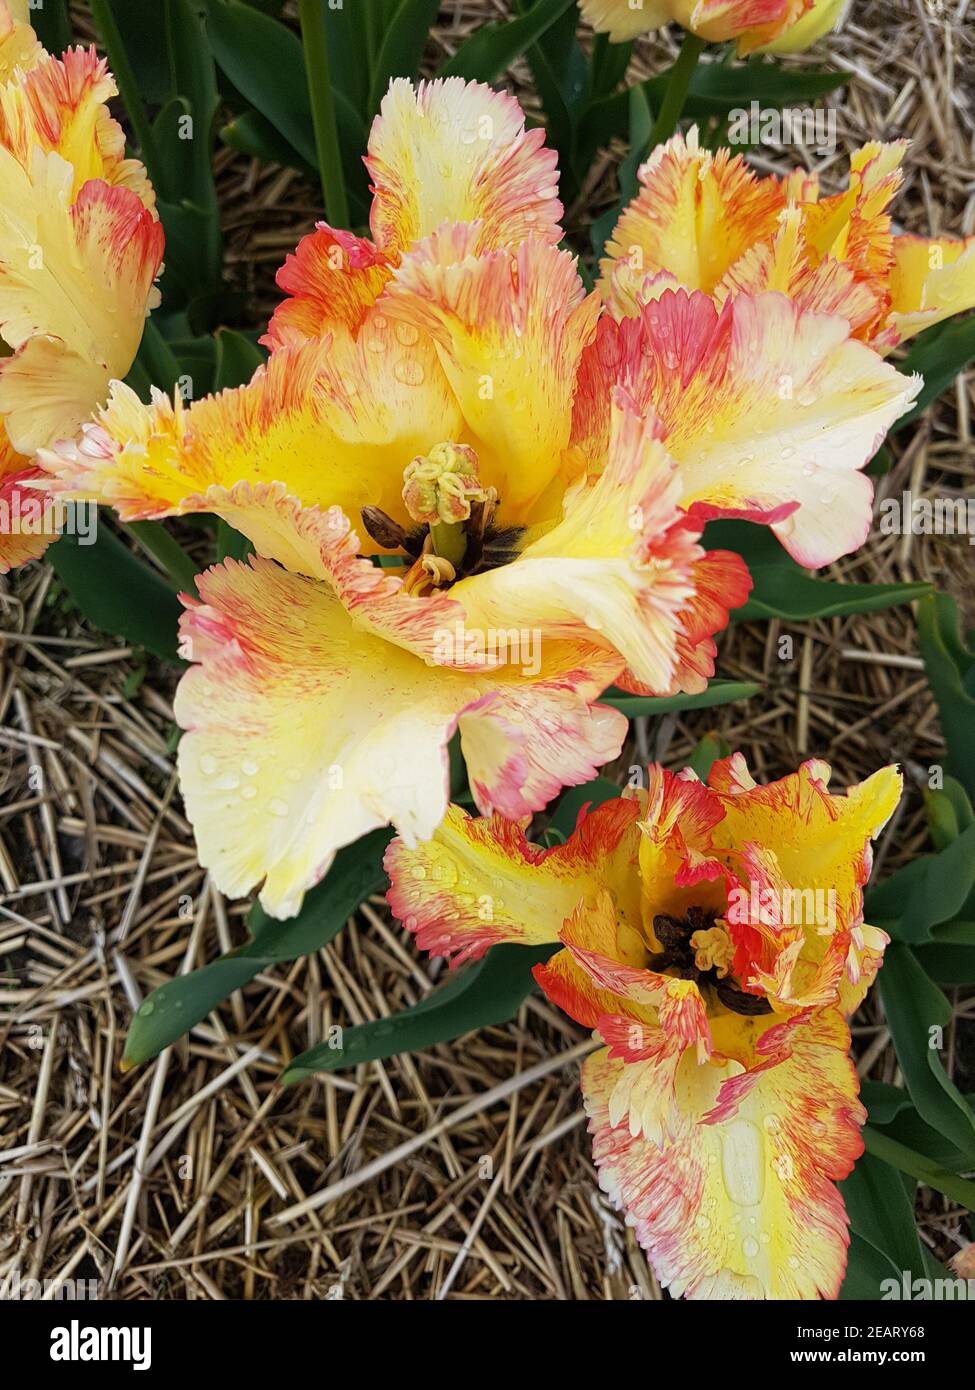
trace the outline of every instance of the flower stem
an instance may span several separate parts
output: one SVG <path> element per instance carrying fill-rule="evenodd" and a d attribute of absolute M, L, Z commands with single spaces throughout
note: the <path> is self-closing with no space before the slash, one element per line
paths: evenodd
<path fill-rule="evenodd" d="M 347 228 L 350 222 L 343 175 L 326 41 L 323 0 L 299 0 L 299 15 L 305 55 L 308 83 L 325 208 L 329 223 L 338 228 Z"/>
<path fill-rule="evenodd" d="M 143 160 L 153 184 L 160 188 L 164 186 L 163 171 L 160 164 L 153 129 L 139 91 L 139 87 L 114 16 L 107 0 L 91 0 L 90 8 L 95 25 L 106 54 Z"/>
<path fill-rule="evenodd" d="M 125 527 L 139 546 L 157 562 L 173 583 L 177 589 L 192 595 L 196 594 L 196 566 L 180 545 L 160 522 L 145 520 L 125 523 Z"/>
<path fill-rule="evenodd" d="M 705 41 L 688 30 L 685 36 L 678 58 L 673 66 L 667 88 L 651 134 L 648 148 L 652 149 L 670 138 L 673 134 L 684 107 L 692 77 L 697 65 L 699 56 L 705 45 Z"/>

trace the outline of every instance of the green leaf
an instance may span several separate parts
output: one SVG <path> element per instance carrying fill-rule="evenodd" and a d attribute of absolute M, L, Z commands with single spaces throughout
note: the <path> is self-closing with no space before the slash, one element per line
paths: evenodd
<path fill-rule="evenodd" d="M 279 21 L 241 4 L 239 0 L 207 0 L 207 31 L 216 61 L 233 86 L 284 137 L 308 167 L 319 168 L 302 46 L 298 36 Z M 338 131 L 350 200 L 363 209 L 362 192 L 365 187 L 365 175 L 360 158 L 366 147 L 366 130 L 361 116 L 339 89 L 333 91 Z"/>
<path fill-rule="evenodd" d="M 30 9 L 28 17 L 31 25 L 45 49 L 52 54 L 61 55 L 74 41 L 67 0 L 45 0 L 40 8 Z"/>
<path fill-rule="evenodd" d="M 915 1277 L 924 1278 L 926 1272 L 911 1199 L 900 1174 L 876 1157 L 865 1153 L 858 1161 L 849 1176 L 839 1184 L 846 1207 L 851 1229 L 892 1262 L 895 1271 L 907 1270 Z"/>
<path fill-rule="evenodd" d="M 942 1193 L 971 1211 L 975 1211 L 975 1183 L 939 1168 L 922 1155 L 890 1138 L 868 1125 L 862 1130 L 866 1151 L 920 1182 Z"/>
<path fill-rule="evenodd" d="M 925 855 L 909 863 L 867 894 L 866 909 L 870 921 L 881 926 L 898 940 L 913 944 L 931 941 L 933 929 L 964 914 L 975 893 L 975 826 L 970 826 L 937 855 Z"/>
<path fill-rule="evenodd" d="M 714 707 L 740 700 L 750 699 L 759 692 L 760 687 L 757 683 L 717 679 L 710 682 L 707 690 L 697 695 L 680 694 L 664 697 L 635 696 L 612 687 L 600 697 L 600 703 L 612 706 L 629 717 L 662 715 L 673 712 Z"/>
<path fill-rule="evenodd" d="M 728 757 L 731 751 L 729 746 L 724 739 L 714 734 L 708 734 L 698 742 L 687 761 L 687 766 L 693 770 L 701 781 L 706 781 L 714 762 L 719 759 Z"/>
<path fill-rule="evenodd" d="M 101 522 L 93 545 L 80 545 L 76 537 L 64 535 L 45 554 L 84 617 L 96 628 L 146 648 L 161 657 L 175 661 L 177 657 L 177 627 L 182 608 L 175 591 L 158 573 L 140 560 Z"/>
<path fill-rule="evenodd" d="M 820 617 L 839 616 L 882 609 L 921 598 L 931 592 L 931 586 L 924 583 L 865 584 L 841 583 L 813 578 L 791 558 L 769 528 L 743 521 L 720 521 L 707 524 L 703 543 L 708 547 L 734 550 L 745 560 L 753 581 L 753 588 L 747 602 L 731 614 L 732 621 L 778 618 L 794 623 Z"/>
<path fill-rule="evenodd" d="M 256 371 L 266 360 L 267 354 L 261 347 L 245 335 L 223 327 L 215 336 L 216 348 L 214 391 L 220 391 L 248 384 Z"/>
<path fill-rule="evenodd" d="M 975 650 L 966 644 L 962 631 L 959 610 L 954 600 L 945 593 L 933 593 L 918 604 L 917 617 L 919 646 L 928 678 L 937 703 L 942 730 L 948 747 L 947 771 L 959 780 L 969 795 L 975 796 Z"/>
<path fill-rule="evenodd" d="M 420 1051 L 480 1028 L 504 1022 L 513 1016 L 534 985 L 532 967 L 545 961 L 559 947 L 555 944 L 536 948 L 507 944 L 492 947 L 481 960 L 463 970 L 451 973 L 446 982 L 412 1007 L 392 1016 L 344 1030 L 340 1049 L 322 1043 L 294 1059 L 280 1079 L 283 1084 L 291 1084 L 320 1071 L 332 1071 L 409 1052 Z"/>
<path fill-rule="evenodd" d="M 438 16 L 439 0 L 401 0 L 386 30 L 379 52 L 368 100 L 369 114 L 377 111 L 391 79 L 395 77 L 415 78 L 429 35 L 429 31 Z"/>
<path fill-rule="evenodd" d="M 975 1167 L 975 1116 L 959 1090 L 944 1071 L 938 1050 L 930 1045 L 932 1027 L 948 1028 L 952 1015 L 951 1007 L 944 995 L 925 973 L 908 947 L 895 942 L 887 948 L 883 967 L 878 978 L 881 997 L 897 1055 L 913 1101 L 922 1118 L 964 1152 L 971 1153 Z"/>
<path fill-rule="evenodd" d="M 500 24 L 493 22 L 480 26 L 461 46 L 455 55 L 438 69 L 438 76 L 460 76 L 467 79 L 491 83 L 547 31 L 574 0 L 537 0 L 531 9 L 519 17 Z"/>
<path fill-rule="evenodd" d="M 847 73 L 784 68 L 774 61 L 726 67 L 719 63 L 699 63 L 691 79 L 682 115 L 689 117 L 725 117 L 734 107 L 749 109 L 751 100 L 757 100 L 762 109 L 775 109 L 801 101 L 811 102 L 849 82 Z M 582 124 L 580 135 L 580 158 L 586 161 L 599 146 L 626 135 L 629 117 L 628 96 L 630 88 L 593 103 Z M 640 85 L 653 112 L 659 111 L 672 73 L 672 66 Z"/>
<path fill-rule="evenodd" d="M 307 893 L 299 915 L 284 922 L 271 918 L 256 904 L 247 919 L 253 940 L 195 972 L 174 979 L 153 991 L 134 1016 L 127 1037 L 124 1059 L 127 1068 L 152 1058 L 205 1017 L 227 997 L 268 966 L 315 952 L 333 939 L 364 900 L 385 887 L 387 879 L 381 862 L 392 832 L 379 829 L 340 851 L 324 880 Z"/>
<path fill-rule="evenodd" d="M 231 148 L 267 163 L 294 168 L 311 177 L 315 175 L 315 168 L 303 158 L 266 117 L 253 109 L 242 113 L 220 128 L 220 139 Z"/>
<path fill-rule="evenodd" d="M 945 776 L 943 787 L 934 789 L 923 787 L 922 792 L 929 829 L 935 848 L 940 851 L 946 848 L 975 822 L 975 818 L 970 801 L 962 785 L 952 776 Z"/>
<path fill-rule="evenodd" d="M 851 1230 L 846 1272 L 839 1296 L 840 1300 L 862 1302 L 880 1300 L 883 1281 L 900 1277 L 889 1258 L 855 1232 Z"/>
<path fill-rule="evenodd" d="M 959 319 L 948 320 L 925 331 L 913 341 L 903 360 L 896 365 L 902 373 L 919 372 L 924 378 L 924 384 L 916 402 L 909 412 L 898 419 L 892 427 L 893 431 L 899 431 L 918 417 L 955 378 L 975 356 L 975 315 Z"/>
<path fill-rule="evenodd" d="M 554 840 L 566 840 L 575 829 L 579 814 L 584 806 L 594 807 L 621 795 L 622 789 L 619 785 L 603 777 L 598 777 L 591 781 L 569 789 L 565 792 L 552 816 L 545 832 L 554 832 Z"/>

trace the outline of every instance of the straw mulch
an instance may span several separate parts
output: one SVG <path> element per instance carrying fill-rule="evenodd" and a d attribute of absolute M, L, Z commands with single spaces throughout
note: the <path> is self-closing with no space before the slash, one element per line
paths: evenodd
<path fill-rule="evenodd" d="M 537 995 L 512 1022 L 436 1048 L 284 1090 L 274 1083 L 283 1065 L 335 1023 L 350 1024 L 391 1014 L 428 993 L 438 973 L 373 899 L 326 950 L 257 978 L 162 1058 L 126 1075 L 118 1067 L 130 1014 L 153 987 L 244 940 L 244 905 L 225 902 L 199 869 L 174 780 L 173 673 L 84 626 L 49 569 L 38 563 L 0 583 L 0 1277 L 93 1278 L 122 1299 L 485 1299 L 663 1297 L 631 1235 L 597 1190 L 578 1088 L 578 1066 L 589 1040 Z M 831 760 L 840 787 L 895 759 L 905 765 L 911 790 L 877 853 L 883 872 L 927 847 L 918 779 L 944 756 L 936 712 L 923 677 L 910 610 L 897 610 L 788 629 L 737 627 L 721 643 L 719 674 L 763 682 L 762 698 L 698 716 L 638 725 L 617 773 L 653 755 L 675 766 L 710 728 L 746 752 L 759 777 L 779 776 L 812 751 Z M 827 185 L 842 179 L 846 154 L 866 139 L 911 136 L 907 182 L 896 211 L 903 227 L 966 235 L 975 231 L 975 46 L 967 0 L 891 4 L 863 3 L 825 50 L 857 78 L 838 107 L 840 153 L 820 166 Z M 257 167 L 223 152 L 219 155 L 231 279 L 253 293 L 258 318 L 273 307 L 273 269 L 319 213 L 315 189 L 291 172 Z M 897 462 L 879 493 L 972 488 L 974 457 L 971 424 L 975 373 L 970 372 L 892 445 Z M 859 555 L 835 573 L 857 581 L 930 580 L 958 596 L 973 623 L 975 551 L 961 539 L 874 535 Z M 869 999 L 853 1027 L 862 1074 L 892 1083 L 900 1079 L 877 999 Z M 964 1240 L 958 1208 L 923 1188 L 918 1209 L 921 1237 L 944 1258 Z M 472 28 L 507 7 L 485 0 L 448 5 L 427 50 L 431 68 Z M 963 1088 L 975 1086 L 975 998 L 957 993 L 947 1064 Z M 614 200 L 614 149 L 601 158 L 588 191 L 587 215 Z M 674 55 L 676 33 L 642 42 L 632 75 L 654 72 Z M 778 659 L 778 636 L 793 637 L 793 660 Z M 519 92 L 530 84 L 521 65 L 511 75 Z M 825 64 L 823 48 L 797 62 Z M 765 149 L 765 167 L 783 163 Z"/>

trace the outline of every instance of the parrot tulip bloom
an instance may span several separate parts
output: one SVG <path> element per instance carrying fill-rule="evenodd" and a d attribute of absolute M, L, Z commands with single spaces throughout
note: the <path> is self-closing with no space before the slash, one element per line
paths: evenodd
<path fill-rule="evenodd" d="M 39 495 L 25 487 L 37 474 L 30 458 L 38 449 L 71 436 L 107 396 L 109 381 L 128 372 L 140 343 L 147 312 L 159 299 L 152 283 L 160 267 L 164 234 L 155 213 L 153 193 L 141 164 L 125 157 L 123 130 L 110 116 L 105 102 L 117 93 L 115 84 L 95 50 L 70 49 L 59 60 L 43 51 L 27 23 L 27 3 L 0 0 L 0 334 L 9 354 L 0 359 L 0 483 L 7 525 L 18 508 L 40 503 Z M 44 526 L 38 533 L 0 534 L 0 571 L 42 552 L 54 535 Z"/>
<path fill-rule="evenodd" d="M 829 766 L 814 759 L 778 782 L 758 787 L 740 754 L 714 764 L 706 786 L 692 773 L 649 768 L 648 788 L 583 812 L 570 840 L 547 851 L 527 841 L 521 828 L 496 818 L 476 820 L 454 806 L 432 840 L 413 849 L 395 840 L 387 852 L 391 907 L 423 948 L 459 963 L 502 941 L 561 948 L 533 972 L 546 996 L 605 1044 L 582 1065 L 582 1087 L 601 1185 L 632 1224 L 663 1286 L 688 1298 L 836 1298 L 845 1272 L 848 1232 L 843 1200 L 836 1187 L 862 1151 L 863 1119 L 845 1018 L 859 1005 L 880 966 L 887 937 L 863 921 L 862 889 L 871 868 L 871 840 L 889 819 L 902 793 L 899 772 L 887 767 L 841 796 L 828 793 Z"/>
<path fill-rule="evenodd" d="M 821 198 L 816 174 L 798 168 L 785 177 L 755 175 L 741 155 L 701 148 L 696 127 L 655 149 L 637 174 L 642 188 L 623 213 L 606 249 L 599 289 L 616 317 L 638 314 L 640 305 L 677 285 L 707 293 L 719 304 L 735 294 L 780 291 L 803 309 L 846 317 L 855 337 L 884 354 L 922 330 L 975 305 L 975 237 L 959 239 L 893 235 L 889 209 L 903 181 L 901 166 L 908 142 L 871 143 L 852 153 L 847 189 Z"/>
<path fill-rule="evenodd" d="M 807 48 L 837 23 L 844 0 L 581 0 L 580 12 L 597 32 L 606 32 L 613 43 L 621 43 L 674 21 L 706 41 L 718 43 L 735 40 L 740 56 L 758 50 L 777 52 L 795 52 Z"/>
<path fill-rule="evenodd" d="M 264 879 L 261 901 L 271 915 L 290 916 L 341 846 L 390 821 L 410 843 L 431 836 L 448 808 L 447 743 L 456 729 L 480 810 L 521 819 L 619 753 L 627 725 L 621 714 L 596 702 L 609 683 L 656 694 L 702 691 L 714 669 L 714 638 L 751 584 L 740 557 L 699 545 L 705 520 L 724 511 L 786 526 L 804 487 L 781 442 L 796 437 L 800 464 L 843 478 L 870 459 L 877 436 L 906 408 L 913 385 L 849 336 L 843 319 L 798 315 L 782 295 L 738 296 L 716 323 L 710 299 L 673 292 L 643 314 L 640 342 L 629 342 L 584 289 L 572 257 L 561 250 L 555 160 L 509 96 L 454 78 L 418 86 L 394 80 L 371 132 L 367 163 L 373 178 L 372 241 L 321 225 L 289 257 L 278 278 L 288 295 L 268 326 L 269 361 L 246 386 L 185 406 L 157 393 L 148 407 L 121 385 L 78 442 L 40 455 L 56 491 L 113 504 L 126 520 L 202 511 L 222 516 L 254 543 L 258 559 L 208 570 L 182 624 L 185 655 L 195 663 L 178 690 L 181 784 L 202 860 L 223 892 L 241 896 Z M 774 485 L 735 484 L 745 460 L 783 453 Z M 788 372 L 802 385 L 798 400 L 782 400 L 777 383 Z M 711 399 L 721 403 L 720 435 L 711 420 Z"/>

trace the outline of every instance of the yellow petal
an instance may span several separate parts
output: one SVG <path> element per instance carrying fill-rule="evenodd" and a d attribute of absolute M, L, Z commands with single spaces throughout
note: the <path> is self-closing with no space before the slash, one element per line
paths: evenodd
<path fill-rule="evenodd" d="M 469 428 L 478 457 L 482 484 L 498 488 L 504 524 L 519 522 L 556 476 L 568 438 L 576 371 L 583 349 L 592 334 L 599 306 L 596 296 L 586 297 L 572 256 L 538 240 L 523 242 L 513 254 L 503 251 L 474 254 L 482 236 L 478 225 L 455 225 L 430 237 L 404 260 L 388 286 L 380 306 L 383 311 L 435 340 L 443 367 Z"/>
<path fill-rule="evenodd" d="M 84 185 L 75 203 L 70 203 L 73 169 L 58 154 L 35 151 L 29 172 L 5 148 L 0 151 L 0 332 L 16 354 L 0 363 L 0 410 L 15 448 L 29 454 L 63 436 L 70 437 L 105 395 L 110 378 L 127 373 L 140 341 L 162 250 L 162 229 L 134 192 L 93 179 Z"/>
<path fill-rule="evenodd" d="M 246 386 L 203 399 L 187 408 L 157 393 L 150 407 L 141 404 L 130 389 L 116 383 L 110 403 L 79 445 L 43 456 L 42 464 L 72 495 L 86 495 L 115 506 L 125 519 L 212 509 L 207 489 L 280 484 L 306 507 L 335 508 L 357 518 L 362 507 L 373 503 L 406 525 L 411 524 L 402 500 L 402 473 L 411 458 L 435 438 L 460 432 L 459 415 L 430 344 L 401 345 L 390 322 L 372 313 L 357 342 L 346 334 L 278 350 Z M 295 557 L 269 549 L 267 553 L 289 564 Z M 246 515 L 234 522 L 251 535 Z M 267 544 L 264 533 L 250 536 L 256 544 Z"/>
<path fill-rule="evenodd" d="M 653 1061 L 625 1063 L 602 1050 L 584 1062 L 582 1084 L 601 1186 L 626 1214 L 659 1279 L 672 1295 L 698 1299 L 836 1299 L 845 1271 L 848 1234 L 843 1200 L 834 1183 L 847 1175 L 863 1147 L 858 1127 L 866 1116 L 857 1099 L 857 1077 L 848 1056 L 849 1035 L 838 1014 L 822 1012 L 768 1028 L 758 1042 L 762 1060 L 747 1072 L 737 1063 L 699 1065 L 691 1048 L 686 1050 L 674 1075 Z M 661 1145 L 633 1135 L 626 1119 L 614 1121 L 614 1101 L 621 1087 L 668 1106 L 672 1142 Z"/>
<path fill-rule="evenodd" d="M 557 197 L 556 155 L 545 148 L 542 128 L 526 131 L 523 113 L 515 97 L 457 77 L 420 83 L 416 89 L 404 78 L 393 79 L 372 126 L 366 160 L 375 191 L 369 222 L 376 245 L 384 252 L 403 252 L 447 222 L 482 222 L 485 248 L 514 247 L 531 235 L 554 244 L 560 239 L 562 206 Z"/>
<path fill-rule="evenodd" d="M 458 961 L 477 958 L 492 945 L 504 941 L 534 944 L 559 941 L 561 927 L 580 901 L 604 883 L 614 884 L 632 902 L 637 838 L 634 825 L 639 808 L 634 800 L 614 800 L 592 809 L 566 843 L 546 849 L 527 841 L 521 828 L 500 816 L 476 821 L 454 806 L 430 841 L 410 847 L 396 840 L 387 852 L 386 867 L 392 881 L 388 899 L 396 916 L 414 933 L 421 948 Z"/>
<path fill-rule="evenodd" d="M 931 239 L 902 236 L 893 238 L 894 262 L 890 277 L 891 319 L 897 341 L 903 341 L 928 327 L 949 317 L 975 307 L 975 237 L 960 239 L 941 238 Z"/>
<path fill-rule="evenodd" d="M 711 291 L 740 256 L 756 243 L 773 235 L 786 199 L 777 178 L 757 178 L 741 155 L 733 156 L 724 148 L 715 153 L 700 147 L 696 126 L 685 137 L 678 135 L 655 149 L 638 172 L 642 190 L 625 210 L 605 250 L 600 288 L 614 312 L 625 313 L 631 302 L 627 295 L 627 278 L 667 272 L 686 289 Z M 614 284 L 614 272 L 623 277 L 619 284 Z"/>
<path fill-rule="evenodd" d="M 672 461 L 656 437 L 654 419 L 641 417 L 629 399 L 620 391 L 614 404 L 608 460 L 604 472 L 592 485 L 581 482 L 566 495 L 564 516 L 558 524 L 525 547 L 511 563 L 461 581 L 453 590 L 474 626 L 502 628 L 509 625 L 540 629 L 546 635 L 604 643 L 619 653 L 636 679 L 662 693 L 672 685 L 678 660 L 679 614 L 694 594 L 693 567 L 703 554 L 677 505 L 681 487 Z"/>

